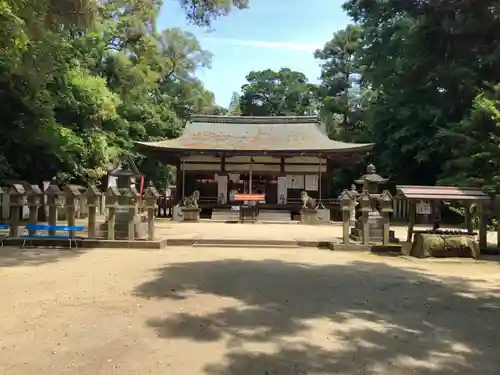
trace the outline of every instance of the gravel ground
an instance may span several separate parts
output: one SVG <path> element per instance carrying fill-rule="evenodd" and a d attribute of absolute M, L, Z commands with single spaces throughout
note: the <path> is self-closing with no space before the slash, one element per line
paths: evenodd
<path fill-rule="evenodd" d="M 152 251 L 127 249 L 75 251 L 41 249 L 37 251 L 0 249 L 0 375 L 60 374 L 83 375 L 264 375 L 329 374 L 438 375 L 461 374 L 500 375 L 498 347 L 500 340 L 500 263 L 493 262 L 412 260 L 367 254 L 308 249 L 265 249 L 174 248 Z"/>

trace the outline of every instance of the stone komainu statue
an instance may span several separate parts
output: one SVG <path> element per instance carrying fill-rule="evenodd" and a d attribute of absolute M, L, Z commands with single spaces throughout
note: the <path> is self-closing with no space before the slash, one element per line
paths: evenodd
<path fill-rule="evenodd" d="M 195 190 L 190 196 L 184 198 L 184 206 L 188 208 L 198 208 L 198 203 L 200 196 L 199 190 Z"/>
<path fill-rule="evenodd" d="M 316 200 L 308 195 L 307 191 L 302 191 L 301 194 L 302 208 L 313 209 L 317 208 L 316 207 Z"/>

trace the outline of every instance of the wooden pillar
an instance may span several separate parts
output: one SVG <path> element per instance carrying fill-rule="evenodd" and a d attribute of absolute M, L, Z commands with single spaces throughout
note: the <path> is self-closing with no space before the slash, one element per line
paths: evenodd
<path fill-rule="evenodd" d="M 500 195 L 495 195 L 493 203 L 494 213 L 497 221 L 497 248 L 500 248 L 500 226 L 498 223 L 500 223 Z"/>
<path fill-rule="evenodd" d="M 471 204 L 466 202 L 465 204 L 464 202 L 464 212 L 465 222 L 465 226 L 469 234 L 473 232 L 473 226 L 471 210 Z"/>
<path fill-rule="evenodd" d="M 175 200 L 174 205 L 179 203 L 182 202 L 183 196 L 182 197 L 183 191 L 183 183 L 184 185 L 182 170 L 182 163 L 180 160 L 179 162 L 176 166 L 176 187 Z"/>
<path fill-rule="evenodd" d="M 416 202 L 412 200 L 408 202 L 410 206 L 409 213 L 409 222 L 407 234 L 407 241 L 405 242 L 411 242 L 412 240 L 413 234 L 416 218 Z"/>
<path fill-rule="evenodd" d="M 479 206 L 479 247 L 481 250 L 486 249 L 487 245 L 487 205 L 484 203 L 480 203 Z"/>
<path fill-rule="evenodd" d="M 223 153 L 221 156 L 221 169 L 220 167 L 221 172 L 225 172 L 226 170 L 226 157 Z"/>

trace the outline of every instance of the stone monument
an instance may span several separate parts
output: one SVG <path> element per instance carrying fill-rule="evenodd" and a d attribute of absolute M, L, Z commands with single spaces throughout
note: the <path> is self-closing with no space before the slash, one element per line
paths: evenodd
<path fill-rule="evenodd" d="M 351 229 L 351 237 L 357 241 L 363 241 L 365 234 L 363 228 L 368 228 L 368 242 L 382 242 L 383 240 L 384 226 L 385 220 L 377 208 L 381 196 L 379 188 L 389 180 L 376 173 L 376 169 L 373 164 L 369 164 L 366 169 L 366 173 L 358 179 L 354 181 L 356 185 L 361 185 L 361 192 L 360 197 L 369 197 L 369 209 L 366 216 L 364 215 L 355 221 L 355 227 Z M 389 236 L 391 240 L 395 240 L 394 231 L 390 231 Z M 365 220 L 367 220 L 367 225 L 363 225 Z"/>

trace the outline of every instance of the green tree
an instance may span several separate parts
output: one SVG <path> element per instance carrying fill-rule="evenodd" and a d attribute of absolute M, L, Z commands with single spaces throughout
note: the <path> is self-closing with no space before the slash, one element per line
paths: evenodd
<path fill-rule="evenodd" d="M 346 29 L 338 31 L 334 34 L 332 39 L 326 43 L 324 47 L 315 51 L 314 56 L 322 61 L 321 70 L 321 82 L 319 86 L 318 95 L 321 102 L 321 116 L 326 123 L 330 135 L 347 139 L 356 139 L 354 133 L 359 130 L 361 123 L 360 115 L 361 79 L 361 71 L 356 59 L 363 30 L 357 25 L 349 25 Z"/>
<path fill-rule="evenodd" d="M 92 1 L 44 2 L 6 0 L 0 3 L 0 111 L 5 114 L 0 129 L 0 182 L 10 179 L 23 179 L 33 183 L 57 175 L 62 179 L 76 181 L 97 181 L 121 153 L 129 153 L 136 158 L 132 151 L 133 141 L 161 139 L 178 135 L 184 123 L 192 113 L 224 113 L 224 109 L 216 105 L 213 93 L 206 90 L 195 75 L 198 69 L 209 66 L 210 55 L 202 50 L 194 37 L 177 29 L 168 29 L 158 34 L 155 23 L 162 1 L 142 0 L 132 2 L 123 0 Z M 231 8 L 244 8 L 247 1 L 214 1 L 180 0 L 188 18 L 194 23 L 209 27 L 212 20 L 227 13 Z M 167 172 L 165 167 L 144 165 L 151 177 Z"/>
<path fill-rule="evenodd" d="M 248 83 L 242 86 L 242 94 L 240 98 L 240 108 L 243 116 L 277 116 L 300 115 L 311 115 L 316 113 L 315 98 L 316 86 L 308 82 L 307 78 L 303 73 L 284 68 L 278 71 L 269 70 L 259 71 L 252 71 L 246 77 Z"/>
<path fill-rule="evenodd" d="M 448 161 L 453 158 L 455 143 L 448 137 L 439 136 L 444 129 L 455 129 L 470 116 L 476 96 L 498 79 L 496 70 L 499 63 L 498 44 L 500 33 L 499 5 L 497 1 L 489 0 L 479 3 L 448 0 L 437 2 L 424 2 L 416 0 L 400 1 L 369 2 L 362 0 L 348 0 L 344 6 L 348 13 L 363 30 L 358 63 L 363 69 L 363 78 L 374 91 L 364 119 L 370 130 L 370 136 L 376 144 L 375 153 L 379 167 L 397 182 L 425 184 L 434 184 L 449 165 Z"/>

